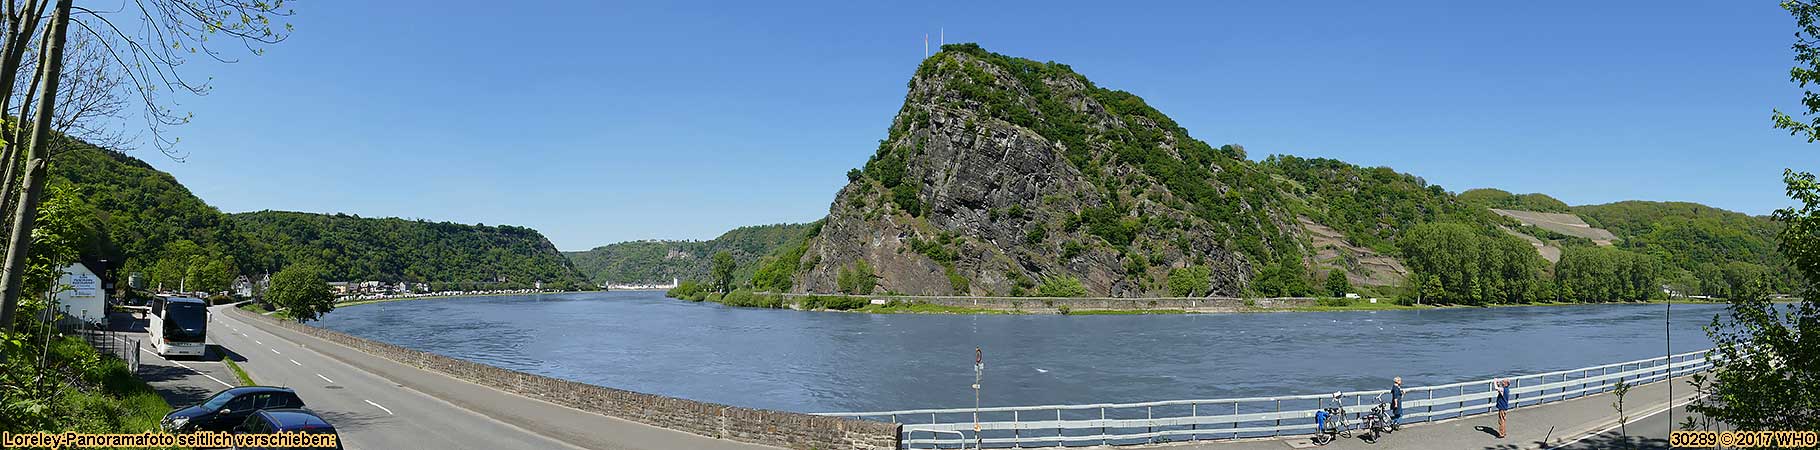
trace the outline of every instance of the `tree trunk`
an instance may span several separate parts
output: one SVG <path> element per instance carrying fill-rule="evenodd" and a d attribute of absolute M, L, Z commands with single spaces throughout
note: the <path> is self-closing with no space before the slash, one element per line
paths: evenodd
<path fill-rule="evenodd" d="M 30 107 L 43 76 L 43 70 L 36 70 L 33 76 L 20 109 L 19 122 L 12 131 L 11 135 L 6 137 L 3 151 L 0 151 L 0 164 L 4 164 L 4 169 L 0 169 L 0 218 L 10 217 L 16 203 L 14 193 L 18 187 L 20 162 L 19 145 L 27 135 L 23 118 L 32 111 Z M 11 224 L 0 220 L 0 235 L 7 235 L 11 228 Z M 42 56 L 46 54 L 45 46 L 50 42 L 46 40 L 40 44 L 40 68 L 45 67 Z M 7 99 L 0 99 L 0 111 L 7 111 Z M 15 63 L 12 68 L 15 72 L 18 68 Z M 4 91 L 10 92 L 12 88 L 5 88 Z"/>
<path fill-rule="evenodd" d="M 19 298 L 36 216 L 36 207 L 44 187 L 47 164 L 46 152 L 50 135 L 51 117 L 55 104 L 66 32 L 72 0 L 58 0 L 52 20 L 44 38 L 49 40 L 41 68 L 43 75 L 33 123 L 33 132 L 25 154 L 27 163 L 23 182 L 24 188 L 13 216 L 13 223 L 4 266 L 4 273 L 0 275 L 0 284 L 5 286 L 0 298 L 0 330 L 11 330 Z M 0 354 L 0 363 L 6 357 Z"/>

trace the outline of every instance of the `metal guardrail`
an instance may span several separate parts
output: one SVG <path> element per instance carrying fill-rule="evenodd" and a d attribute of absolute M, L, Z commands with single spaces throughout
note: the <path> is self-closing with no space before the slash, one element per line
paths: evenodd
<path fill-rule="evenodd" d="M 1128 445 L 1184 441 L 1268 437 L 1314 433 L 1314 413 L 1332 403 L 1331 394 L 1125 403 L 822 413 L 816 414 L 903 423 L 902 448 L 965 448 L 969 445 L 1000 448 L 1044 446 Z M 1660 357 L 1583 368 L 1509 377 L 1512 407 L 1532 406 L 1611 391 L 1619 381 L 1635 385 L 1710 369 L 1709 349 Z M 1490 379 L 1404 389 L 1403 424 L 1441 420 L 1493 412 L 1496 397 Z M 1343 392 L 1340 400 L 1346 413 L 1356 415 L 1373 409 L 1375 396 L 1388 394 L 1387 390 Z"/>

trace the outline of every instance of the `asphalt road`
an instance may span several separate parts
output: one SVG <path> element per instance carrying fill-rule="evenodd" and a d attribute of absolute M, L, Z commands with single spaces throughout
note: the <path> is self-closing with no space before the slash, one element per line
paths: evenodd
<path fill-rule="evenodd" d="M 346 448 L 364 450 L 389 449 L 648 449 L 671 448 L 752 449 L 771 448 L 716 439 L 644 425 L 514 395 L 392 362 L 305 335 L 242 318 L 224 307 L 214 307 L 209 332 L 210 354 L 198 360 L 169 361 L 144 350 L 140 374 L 175 405 L 192 404 L 238 381 L 220 360 L 224 355 L 240 364 L 258 384 L 294 388 L 308 406 L 336 427 Z"/>

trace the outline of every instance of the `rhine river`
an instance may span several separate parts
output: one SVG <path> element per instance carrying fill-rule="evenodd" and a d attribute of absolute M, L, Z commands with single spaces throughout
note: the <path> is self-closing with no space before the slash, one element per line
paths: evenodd
<path fill-rule="evenodd" d="M 1724 305 L 1674 305 L 1672 324 L 1664 325 L 1664 305 L 1600 305 L 1353 312 L 1119 316 L 866 314 L 737 308 L 663 298 L 662 293 L 618 291 L 404 301 L 339 308 L 314 325 L 388 343 L 517 370 L 604 386 L 740 406 L 807 412 L 971 407 L 974 346 L 983 347 L 986 361 L 982 403 L 988 406 L 1067 404 L 1286 395 L 1387 388 L 1391 377 L 1403 376 L 1408 387 L 1575 368 L 1659 356 L 1666 352 L 1665 333 L 1671 333 L 1675 353 L 1710 347 L 1703 329 Z"/>

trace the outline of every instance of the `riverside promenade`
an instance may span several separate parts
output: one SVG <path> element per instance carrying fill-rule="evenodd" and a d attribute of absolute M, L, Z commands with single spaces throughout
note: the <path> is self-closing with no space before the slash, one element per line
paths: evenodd
<path fill-rule="evenodd" d="M 1400 431 L 1383 435 L 1376 444 L 1366 442 L 1355 435 L 1318 448 L 1311 441 L 1312 434 L 1277 438 L 1154 445 L 1150 448 L 1213 450 L 1279 450 L 1293 448 L 1356 449 L 1475 450 L 1581 449 L 1668 449 L 1668 433 L 1691 414 L 1684 408 L 1695 392 L 1685 376 L 1674 379 L 1673 423 L 1669 422 L 1669 382 L 1657 382 L 1633 387 L 1625 399 L 1626 412 L 1630 419 L 1621 433 L 1618 427 L 1618 415 L 1612 404 L 1617 400 L 1613 394 L 1605 393 L 1511 410 L 1507 421 L 1509 437 L 1501 440 L 1495 436 L 1497 414 L 1481 414 L 1404 426 Z"/>

